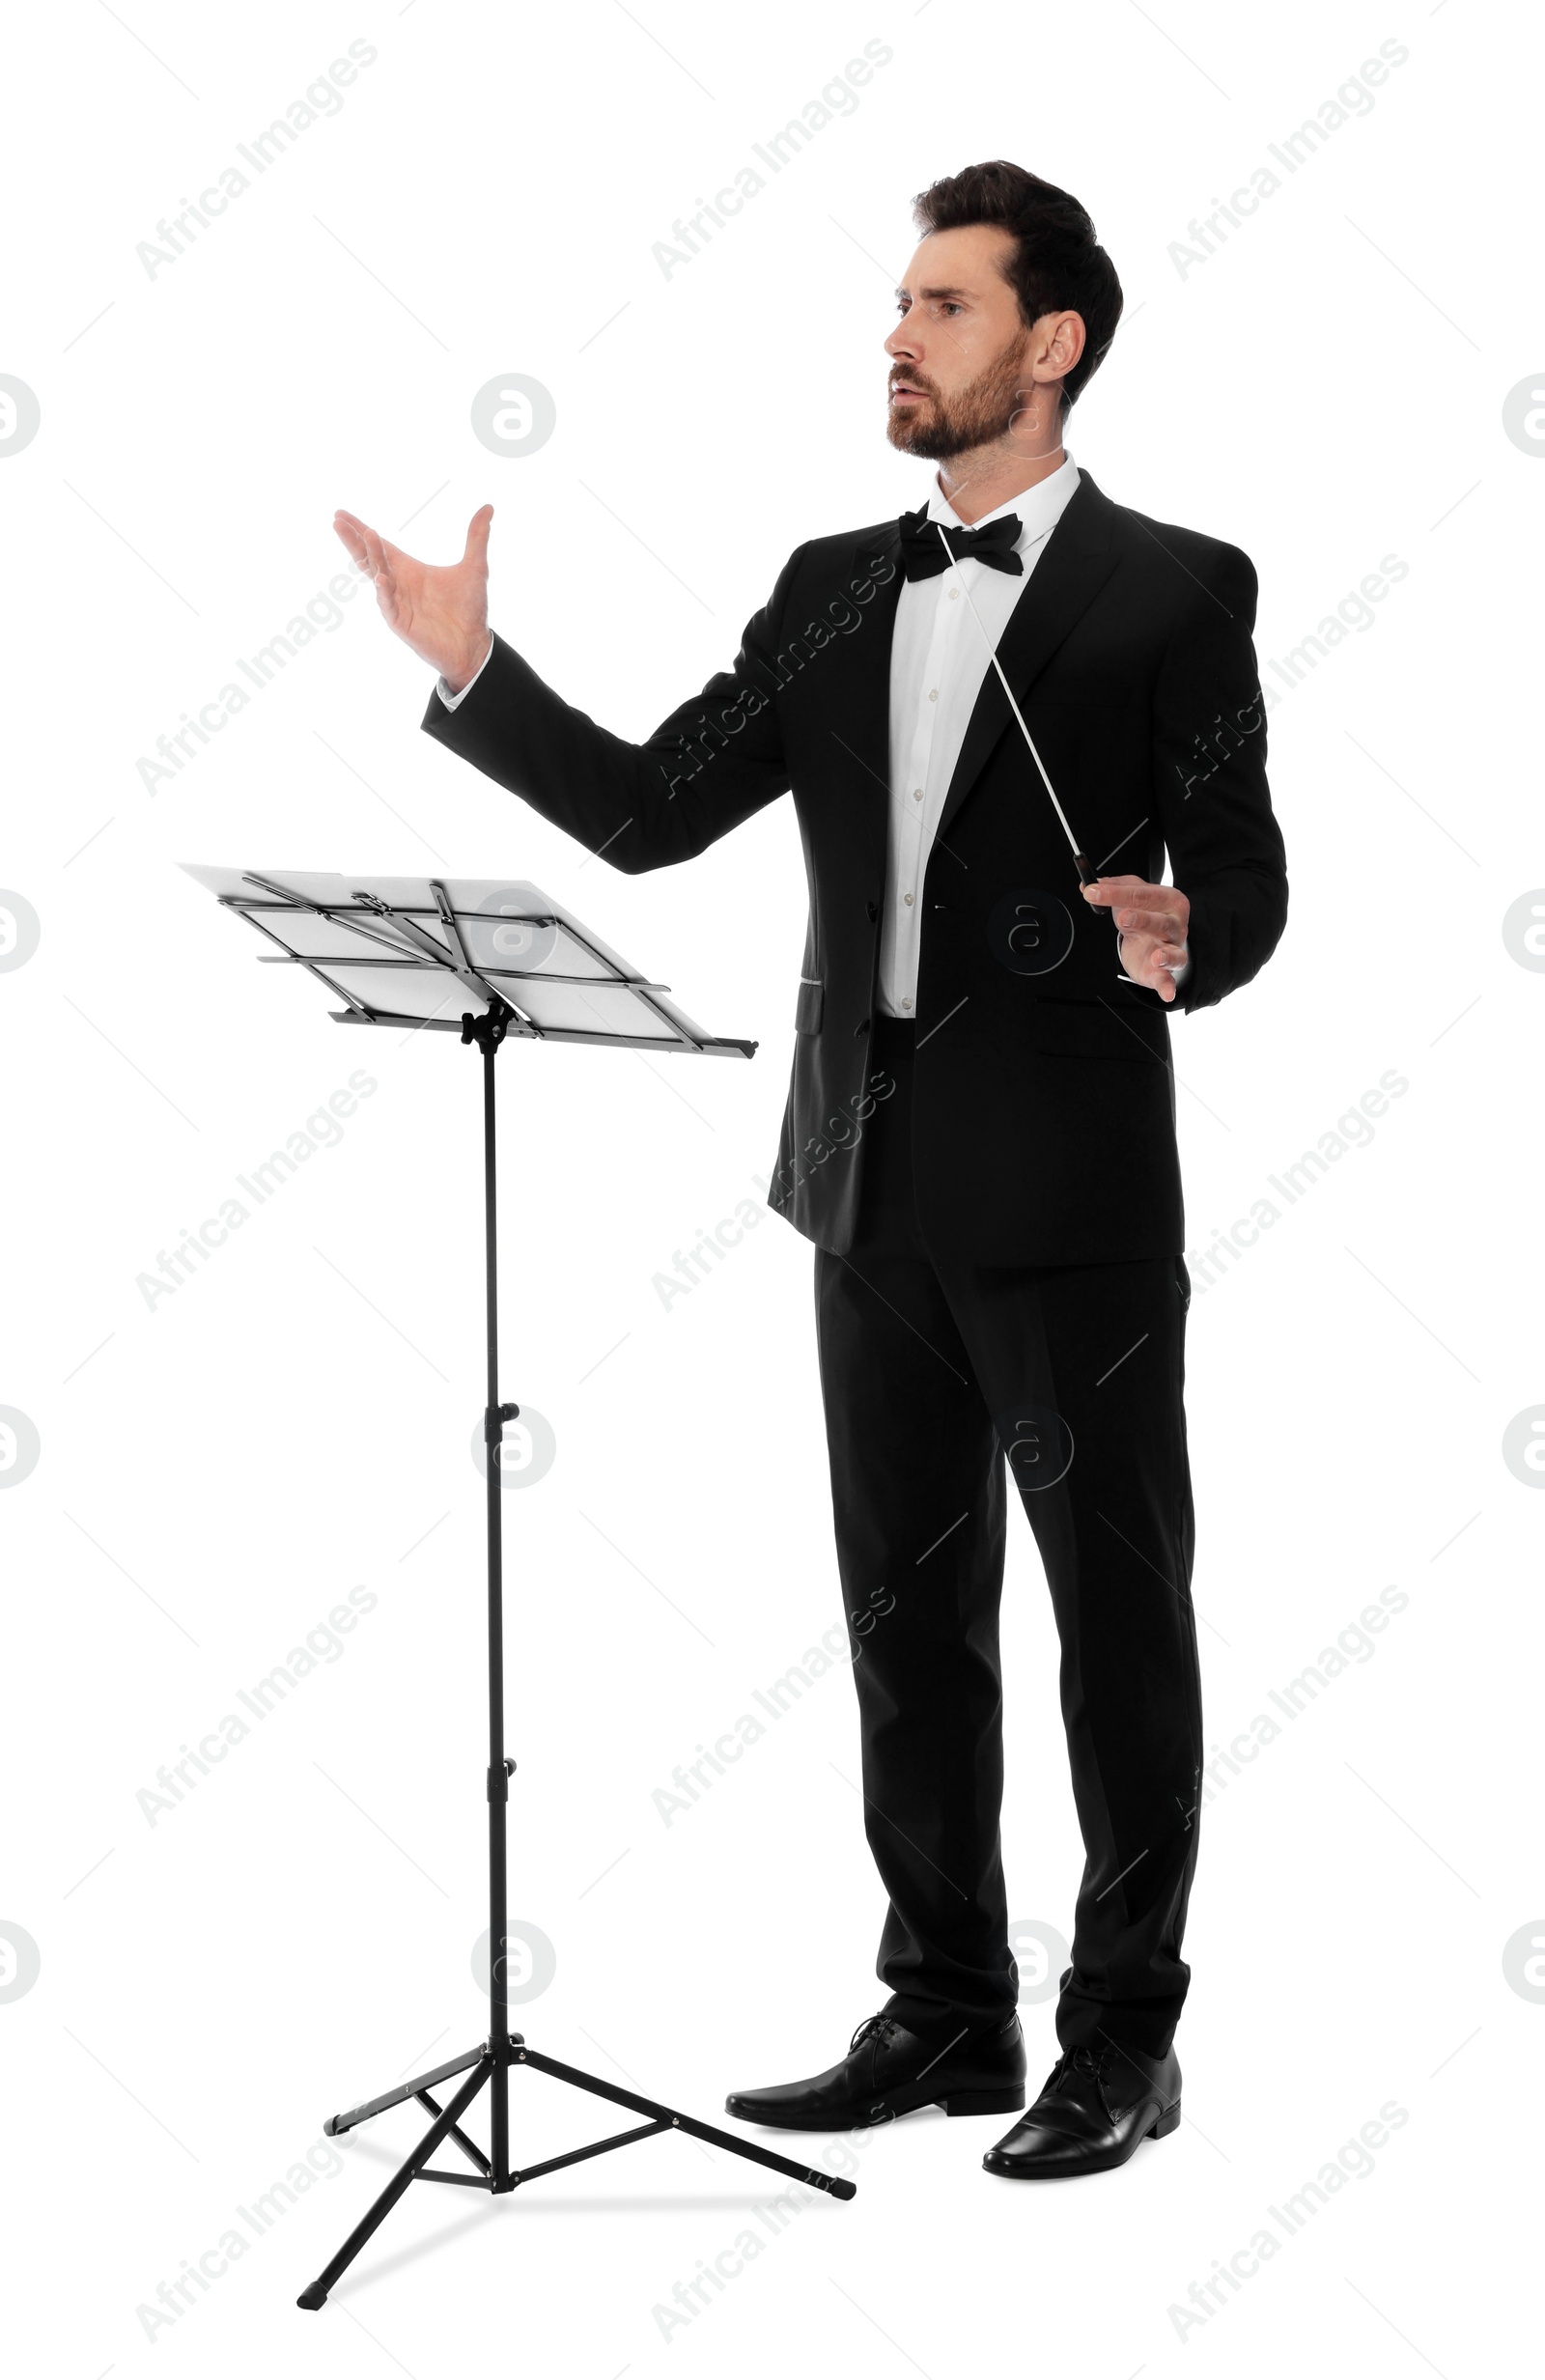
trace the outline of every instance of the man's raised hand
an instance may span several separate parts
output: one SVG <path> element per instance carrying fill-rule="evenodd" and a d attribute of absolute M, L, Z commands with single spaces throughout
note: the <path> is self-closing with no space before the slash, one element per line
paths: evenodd
<path fill-rule="evenodd" d="M 333 526 L 354 562 L 374 582 L 379 610 L 388 627 L 442 676 L 453 692 L 459 692 L 479 670 L 492 643 L 488 622 L 488 543 L 493 507 L 486 504 L 471 518 L 462 559 L 449 567 L 427 564 L 403 551 L 347 511 L 336 512 Z"/>

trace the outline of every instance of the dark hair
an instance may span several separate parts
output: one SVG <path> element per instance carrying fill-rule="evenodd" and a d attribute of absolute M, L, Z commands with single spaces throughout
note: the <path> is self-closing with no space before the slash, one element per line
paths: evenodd
<path fill-rule="evenodd" d="M 1071 406 L 1110 349 L 1123 309 L 1123 293 L 1111 260 L 1097 240 L 1089 213 L 1074 197 L 1015 164 L 1001 160 L 974 165 L 932 184 L 913 201 L 917 227 L 926 234 L 986 224 L 1013 233 L 1016 244 L 1004 269 L 1026 326 L 1044 314 L 1066 309 L 1078 312 L 1086 326 L 1085 349 L 1063 383 L 1063 410 Z"/>

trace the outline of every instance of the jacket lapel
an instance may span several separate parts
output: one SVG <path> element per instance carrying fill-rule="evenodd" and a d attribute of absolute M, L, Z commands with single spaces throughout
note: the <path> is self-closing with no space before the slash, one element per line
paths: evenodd
<path fill-rule="evenodd" d="M 866 532 L 853 548 L 842 591 L 869 580 L 875 589 L 866 602 L 853 606 L 861 613 L 861 624 L 847 639 L 840 700 L 829 725 L 833 760 L 847 770 L 880 837 L 883 854 L 889 804 L 889 697 L 892 645 L 903 573 L 900 567 L 900 522 L 892 520 Z"/>
<path fill-rule="evenodd" d="M 1119 557 L 1112 534 L 1114 509 L 1086 473 L 1081 471 L 1080 484 L 1053 532 L 997 642 L 997 658 L 1022 711 L 1025 711 L 1028 691 L 1117 565 Z M 936 830 L 942 838 L 1005 730 L 1020 736 L 997 672 L 989 662 Z"/>

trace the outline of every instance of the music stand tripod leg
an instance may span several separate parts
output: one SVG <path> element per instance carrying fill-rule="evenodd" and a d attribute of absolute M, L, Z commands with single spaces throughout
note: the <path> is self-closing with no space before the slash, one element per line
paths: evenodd
<path fill-rule="evenodd" d="M 548 2057 L 525 2045 L 513 2049 L 512 2060 L 653 2119 L 651 2124 L 600 2144 L 604 2148 L 618 2146 L 652 2130 L 677 2130 L 839 2198 L 850 2199 L 857 2194 L 854 2182 L 801 2164 L 758 2143 L 735 2136 L 669 2107 Z M 514 2185 L 598 2152 L 595 2148 L 585 2148 L 545 2162 L 542 2167 L 513 2173 Z"/>
<path fill-rule="evenodd" d="M 471 2050 L 350 2110 L 336 2114 L 324 2119 L 322 2129 L 325 2137 L 336 2137 L 410 2098 L 416 2098 L 435 2086 L 470 2067 L 487 2055 L 488 2044 L 481 2042 Z"/>
<path fill-rule="evenodd" d="M 320 2310 L 334 2284 L 415 2178 L 439 2143 L 458 2127 L 459 2121 L 495 2068 L 493 2058 L 484 2056 L 477 2064 L 320 2276 L 297 2297 L 297 2306 L 306 2310 Z"/>

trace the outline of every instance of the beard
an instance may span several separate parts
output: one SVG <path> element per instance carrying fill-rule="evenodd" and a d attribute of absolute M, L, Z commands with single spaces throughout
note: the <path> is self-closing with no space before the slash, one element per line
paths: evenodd
<path fill-rule="evenodd" d="M 1028 409 L 1020 403 L 1025 387 L 1020 377 L 1024 356 L 1024 339 L 1017 336 L 971 380 L 948 398 L 922 375 L 906 375 L 926 400 L 923 406 L 887 413 L 886 438 L 898 451 L 938 462 L 1002 440 L 1017 416 Z"/>

